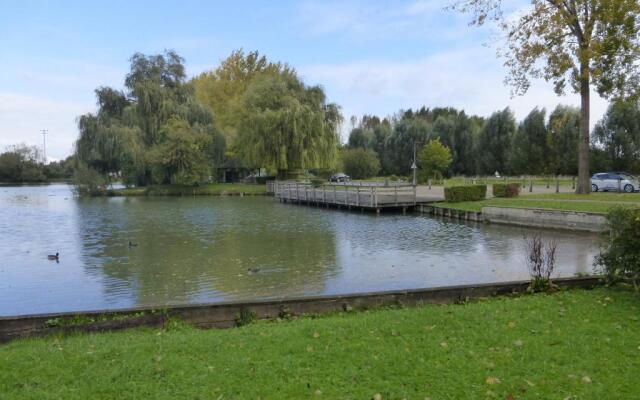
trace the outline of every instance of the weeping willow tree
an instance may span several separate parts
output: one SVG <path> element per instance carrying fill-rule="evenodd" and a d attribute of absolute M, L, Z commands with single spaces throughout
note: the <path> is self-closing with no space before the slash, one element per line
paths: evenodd
<path fill-rule="evenodd" d="M 212 149 L 212 145 L 221 145 L 219 141 L 213 140 L 216 135 L 212 112 L 195 100 L 193 88 L 186 80 L 182 58 L 171 50 L 162 55 L 146 56 L 137 52 L 131 59 L 131 69 L 124 79 L 125 91 L 102 87 L 96 90 L 98 110 L 95 114 L 86 114 L 78 118 L 79 137 L 76 143 L 76 155 L 84 180 L 100 180 L 107 183 L 116 176 L 128 184 L 144 185 L 162 183 L 197 183 L 205 179 L 215 156 L 220 150 Z M 174 151 L 173 146 L 194 150 L 200 153 L 196 155 L 191 151 Z M 189 165 L 195 174 L 186 173 L 183 165 Z M 175 160 L 182 156 L 184 160 Z"/>
<path fill-rule="evenodd" d="M 238 125 L 237 152 L 250 167 L 265 167 L 278 171 L 278 177 L 284 177 L 288 174 L 296 174 L 299 170 L 316 169 L 329 169 L 333 167 L 337 158 L 337 150 L 339 142 L 338 129 L 342 119 L 338 106 L 334 104 L 327 104 L 324 92 L 320 87 L 306 87 L 294 72 L 270 74 L 252 82 L 243 97 L 243 114 Z"/>

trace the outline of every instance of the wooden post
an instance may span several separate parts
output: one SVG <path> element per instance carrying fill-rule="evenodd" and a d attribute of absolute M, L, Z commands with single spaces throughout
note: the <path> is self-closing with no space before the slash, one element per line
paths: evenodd
<path fill-rule="evenodd" d="M 531 193 L 533 189 L 533 178 L 531 177 L 530 176 L 529 192 Z"/>
<path fill-rule="evenodd" d="M 372 185 L 371 190 L 371 194 L 370 199 L 371 207 L 375 206 L 374 205 L 374 189 Z"/>
<path fill-rule="evenodd" d="M 377 197 L 377 193 L 378 191 L 376 186 L 374 191 L 375 199 L 375 203 L 376 207 L 378 204 Z"/>
<path fill-rule="evenodd" d="M 559 176 L 556 176 L 556 184 L 555 193 L 559 193 L 559 187 L 560 185 L 559 180 Z"/>
<path fill-rule="evenodd" d="M 550 178 L 548 175 L 547 179 L 547 183 L 546 188 L 549 189 L 550 185 Z"/>
<path fill-rule="evenodd" d="M 396 207 L 398 203 L 398 188 L 397 183 L 394 187 L 395 203 Z"/>
<path fill-rule="evenodd" d="M 432 188 L 432 182 L 431 177 L 428 181 L 428 187 L 430 191 Z"/>
<path fill-rule="evenodd" d="M 346 181 L 345 183 L 345 187 L 344 185 L 345 191 L 345 204 L 348 204 L 348 190 L 346 185 Z"/>
<path fill-rule="evenodd" d="M 413 202 L 414 206 L 416 205 L 417 193 L 417 186 L 413 186 Z"/>
<path fill-rule="evenodd" d="M 575 189 L 575 176 L 573 176 L 572 179 L 572 189 L 576 190 Z"/>

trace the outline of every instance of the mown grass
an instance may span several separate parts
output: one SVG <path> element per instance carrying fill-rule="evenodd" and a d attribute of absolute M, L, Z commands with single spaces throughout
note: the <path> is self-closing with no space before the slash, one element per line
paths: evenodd
<path fill-rule="evenodd" d="M 592 193 L 588 195 L 578 195 L 571 193 L 559 193 L 557 194 L 524 194 L 519 197 L 513 198 L 492 198 L 480 201 L 460 202 L 448 202 L 434 203 L 433 205 L 437 207 L 449 208 L 468 211 L 480 212 L 484 206 L 494 206 L 518 208 L 533 208 L 606 214 L 611 208 L 619 205 L 640 206 L 640 194 L 604 193 Z"/>
<path fill-rule="evenodd" d="M 383 399 L 636 399 L 640 389 L 640 346 L 639 297 L 629 290 L 600 288 L 592 291 L 581 290 L 510 298 L 499 298 L 468 304 L 359 312 L 281 322 L 261 322 L 235 329 L 201 331 L 177 323 L 166 330 L 141 329 L 123 332 L 21 340 L 0 346 L 0 397 L 11 399 L 328 399 L 369 399 L 379 393 Z"/>
<path fill-rule="evenodd" d="M 493 183 L 504 183 L 511 182 L 520 183 L 528 187 L 531 178 L 533 180 L 533 185 L 538 186 L 544 186 L 549 185 L 549 187 L 555 187 L 556 183 L 556 177 L 551 177 L 537 176 L 532 178 L 527 177 L 523 179 L 522 177 L 504 177 L 496 178 L 492 176 L 480 177 L 475 178 L 477 184 L 485 184 L 489 185 Z M 456 186 L 470 184 L 472 178 L 468 177 L 454 177 L 446 179 L 445 185 L 448 187 L 451 186 Z M 572 177 L 561 176 L 559 179 L 560 186 L 565 187 L 570 187 L 575 183 Z"/>
<path fill-rule="evenodd" d="M 262 195 L 266 194 L 266 185 L 262 184 L 216 183 L 197 186 L 167 185 L 157 185 L 142 187 L 115 189 L 108 192 L 109 195 L 116 196 L 172 196 L 215 195 Z"/>

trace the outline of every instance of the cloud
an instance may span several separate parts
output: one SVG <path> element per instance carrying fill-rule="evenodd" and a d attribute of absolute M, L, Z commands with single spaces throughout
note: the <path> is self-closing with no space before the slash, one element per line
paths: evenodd
<path fill-rule="evenodd" d="M 370 60 L 337 64 L 310 65 L 297 68 L 309 84 L 322 84 L 330 100 L 344 106 L 343 112 L 347 120 L 352 115 L 360 116 L 365 113 L 389 116 L 401 109 L 441 106 L 451 106 L 464 109 L 467 113 L 488 116 L 495 111 L 511 107 L 518 119 L 523 119 L 535 106 L 544 107 L 549 111 L 559 104 L 579 105 L 579 97 L 573 94 L 561 97 L 556 96 L 551 85 L 543 81 L 534 81 L 527 95 L 511 98 L 510 89 L 503 84 L 504 70 L 490 49 L 476 47 L 467 49 L 438 53 L 412 61 L 395 62 Z M 605 111 L 608 103 L 594 94 L 592 98 L 592 127 Z"/>
<path fill-rule="evenodd" d="M 360 1 L 356 2 L 333 1 L 317 2 L 308 1 L 300 4 L 297 11 L 298 23 L 302 30 L 313 35 L 338 34 L 354 39 L 370 40 L 375 37 L 381 37 L 400 36 L 405 37 L 423 34 L 427 32 L 441 35 L 454 33 L 449 31 L 434 29 L 447 19 L 456 18 L 456 14 L 443 14 L 442 10 L 451 3 L 444 0 L 421 0 L 407 3 L 403 2 L 381 3 Z"/>
<path fill-rule="evenodd" d="M 4 151 L 6 147 L 13 144 L 22 143 L 42 145 L 41 129 L 48 129 L 47 142 L 47 158 L 58 159 L 64 158 L 72 152 L 73 143 L 77 136 L 77 130 L 75 118 L 83 113 L 95 111 L 95 107 L 91 103 L 54 100 L 45 98 L 12 93 L 0 93 L 0 151 Z"/>

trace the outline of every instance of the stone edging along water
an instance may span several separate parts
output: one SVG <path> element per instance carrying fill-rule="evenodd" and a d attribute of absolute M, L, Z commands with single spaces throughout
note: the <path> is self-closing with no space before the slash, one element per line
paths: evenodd
<path fill-rule="evenodd" d="M 370 309 L 385 306 L 402 305 L 447 304 L 463 302 L 467 300 L 500 295 L 525 293 L 530 281 L 513 281 L 501 283 L 454 286 L 435 288 L 339 295 L 315 296 L 298 298 L 174 306 L 163 308 L 134 308 L 119 310 L 106 310 L 86 312 L 45 314 L 10 317 L 0 317 L 0 343 L 23 337 L 40 336 L 59 333 L 111 331 L 144 326 L 153 327 L 162 327 L 171 319 L 176 318 L 200 328 L 226 328 L 236 326 L 243 317 L 250 319 L 273 319 L 286 316 L 325 314 L 333 312 Z M 599 285 L 599 277 L 573 277 L 556 279 L 553 283 L 562 288 L 591 288 Z"/>
<path fill-rule="evenodd" d="M 602 214 L 572 211 L 529 208 L 521 208 L 490 206 L 482 207 L 482 212 L 460 210 L 452 208 L 438 207 L 427 205 L 419 205 L 418 211 L 434 215 L 463 220 L 503 224 L 550 229 L 564 229 L 577 231 L 600 232 L 606 229 L 606 217 Z"/>

